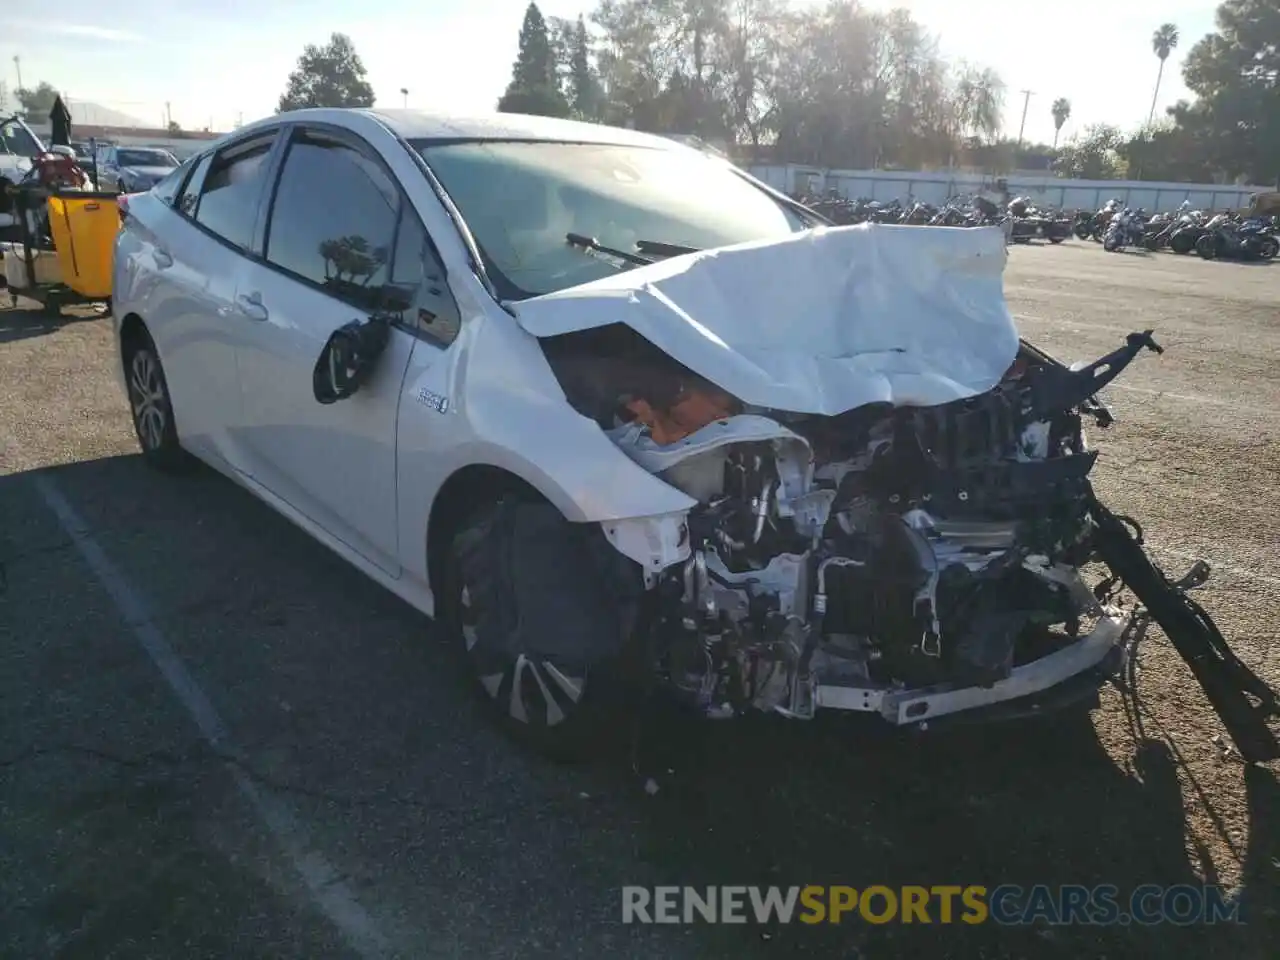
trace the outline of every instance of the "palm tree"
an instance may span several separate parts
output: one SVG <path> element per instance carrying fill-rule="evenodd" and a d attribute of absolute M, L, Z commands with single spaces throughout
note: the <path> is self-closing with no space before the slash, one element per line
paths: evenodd
<path fill-rule="evenodd" d="M 1071 114 L 1071 105 L 1068 99 L 1059 97 L 1053 103 L 1051 109 L 1055 127 L 1055 136 L 1053 145 L 1055 152 L 1061 129 Z"/>
<path fill-rule="evenodd" d="M 1159 70 L 1148 121 L 1148 127 L 1152 123 L 1165 63 L 1170 54 L 1178 46 L 1179 36 L 1177 25 L 1171 23 L 1164 23 L 1152 35 L 1152 48 L 1160 62 Z"/>

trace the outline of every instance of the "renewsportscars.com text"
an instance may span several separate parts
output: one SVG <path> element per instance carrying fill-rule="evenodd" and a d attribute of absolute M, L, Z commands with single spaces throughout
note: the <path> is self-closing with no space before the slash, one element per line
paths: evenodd
<path fill-rule="evenodd" d="M 622 919 L 624 923 L 690 924 L 694 923 L 829 924 L 845 922 L 925 924 L 1072 925 L 1152 925 L 1166 923 L 1184 926 L 1242 922 L 1239 903 L 1218 885 L 1141 885 L 1125 895 L 1114 885 L 1006 886 L 989 887 L 980 885 L 834 886 L 813 885 L 785 887 L 728 886 L 700 887 L 622 887 Z"/>

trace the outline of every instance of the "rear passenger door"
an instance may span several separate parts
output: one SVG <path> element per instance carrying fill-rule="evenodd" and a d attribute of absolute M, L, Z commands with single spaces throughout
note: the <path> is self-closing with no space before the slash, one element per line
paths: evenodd
<path fill-rule="evenodd" d="M 148 319 L 163 362 L 183 438 L 196 452 L 216 457 L 243 471 L 245 458 L 235 443 L 236 429 L 243 425 L 236 346 L 254 323 L 235 298 L 255 233 L 264 199 L 267 170 L 277 138 L 275 131 L 233 143 L 201 159 L 175 200 L 169 228 L 156 232 L 153 252 L 159 297 L 155 323 Z"/>

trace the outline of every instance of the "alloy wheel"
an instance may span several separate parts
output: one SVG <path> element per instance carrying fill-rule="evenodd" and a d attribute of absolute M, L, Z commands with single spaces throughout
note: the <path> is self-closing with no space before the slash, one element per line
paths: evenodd
<path fill-rule="evenodd" d="M 128 386 L 131 405 L 138 436 L 145 450 L 152 451 L 160 449 L 163 443 L 168 423 L 169 404 L 157 359 L 149 349 L 139 348 L 131 356 Z"/>
<path fill-rule="evenodd" d="M 483 690 L 518 724 L 535 727 L 553 727 L 565 722 L 582 698 L 585 687 L 585 677 L 575 675 L 577 671 L 564 671 L 549 660 L 520 653 L 489 649 L 489 645 L 481 643 L 476 626 L 477 618 L 469 589 L 463 587 L 459 600 L 460 624 L 467 655 Z"/>

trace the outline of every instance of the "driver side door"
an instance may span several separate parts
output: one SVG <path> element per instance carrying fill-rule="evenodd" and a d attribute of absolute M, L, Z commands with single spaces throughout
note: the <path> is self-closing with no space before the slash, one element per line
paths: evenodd
<path fill-rule="evenodd" d="M 397 237 L 408 211 L 398 185 L 371 147 L 342 129 L 294 125 L 280 163 L 256 259 L 243 273 L 236 297 L 238 307 L 248 318 L 237 344 L 243 415 L 239 439 L 249 477 L 391 576 L 399 576 L 396 465 L 396 426 L 402 383 L 416 340 L 401 328 L 393 328 L 369 379 L 352 397 L 328 405 L 316 401 L 312 373 L 330 335 L 341 326 L 385 313 L 390 290 L 403 266 L 395 263 Z"/>

